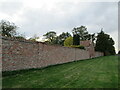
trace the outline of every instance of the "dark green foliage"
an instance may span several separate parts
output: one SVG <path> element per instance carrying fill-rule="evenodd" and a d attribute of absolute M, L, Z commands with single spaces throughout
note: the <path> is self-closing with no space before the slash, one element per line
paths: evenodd
<path fill-rule="evenodd" d="M 76 33 L 73 37 L 73 45 L 80 45 L 80 38 L 78 37 L 81 37 L 77 34 Z"/>
<path fill-rule="evenodd" d="M 89 35 L 86 27 L 84 26 L 80 26 L 82 27 L 73 28 L 72 33 L 74 34 L 72 35 L 77 35 L 78 34 L 80 38 L 80 40 L 86 40 L 90 39 L 90 35 Z"/>
<path fill-rule="evenodd" d="M 91 39 L 94 43 L 95 37 L 95 33 L 93 34 L 89 34 L 86 27 L 85 26 L 81 26 L 81 27 L 74 28 L 72 31 L 73 35 L 73 45 L 80 45 L 80 40 L 90 40 Z M 58 36 L 57 37 L 56 32 L 52 31 L 48 32 L 44 35 L 43 36 L 47 37 L 44 39 L 47 39 L 47 43 L 51 44 L 55 44 L 62 45 L 63 47 L 64 43 L 64 40 L 65 42 L 66 38 L 71 37 L 71 34 L 67 32 L 66 33 L 64 32 Z"/>
<path fill-rule="evenodd" d="M 16 32 L 17 26 L 15 24 L 8 21 L 6 21 L 2 20 L 0 23 L 0 34 L 1 32 L 2 36 L 13 37 L 17 34 Z"/>
<path fill-rule="evenodd" d="M 85 49 L 85 47 L 80 45 L 71 45 L 70 47 L 82 49 L 86 50 Z"/>
<path fill-rule="evenodd" d="M 45 36 L 45 40 L 46 38 L 47 40 L 50 44 L 54 44 L 53 43 L 56 37 L 56 32 L 52 31 L 48 32 L 42 36 Z"/>
<path fill-rule="evenodd" d="M 10 37 L 14 37 L 18 39 L 22 39 L 26 40 L 25 35 L 19 33 L 15 30 L 18 28 L 15 24 L 8 21 L 2 20 L 0 23 L 0 34 L 3 36 Z"/>
<path fill-rule="evenodd" d="M 112 38 L 110 38 L 110 35 L 106 34 L 101 30 L 100 34 L 99 32 L 98 34 L 96 43 L 95 50 L 98 51 L 104 52 L 104 55 L 114 55 L 115 53 L 115 49 L 113 45 L 114 45 L 114 42 Z"/>
<path fill-rule="evenodd" d="M 93 44 L 96 38 L 95 33 L 93 34 L 89 34 L 86 27 L 84 26 L 80 26 L 82 27 L 73 28 L 72 32 L 73 34 L 73 45 L 77 45 L 81 44 L 80 43 L 81 40 L 82 41 L 85 40 L 92 40 Z M 78 38 L 78 37 L 75 36 L 78 35 L 79 35 L 79 38 L 80 40 L 79 42 Z M 78 41 L 79 43 L 78 44 Z"/>
<path fill-rule="evenodd" d="M 93 59 L 83 60 L 73 62 L 59 65 L 49 67 L 41 69 L 23 70 L 8 72 L 3 72 L 2 82 L 2 86 L 3 90 L 5 88 L 43 88 L 78 88 L 81 90 L 85 89 L 86 90 L 86 88 L 89 89 L 93 90 L 93 88 L 108 88 L 108 89 L 111 88 L 118 88 L 118 56 L 104 56 L 106 57 L 101 57 Z M 80 89 L 81 87 L 82 89 Z"/>
<path fill-rule="evenodd" d="M 67 38 L 71 36 L 71 34 L 67 32 L 65 33 L 64 31 L 63 33 L 56 37 L 54 41 L 54 44 L 62 45 L 63 47 L 64 43 L 64 42 L 66 39 Z"/>
<path fill-rule="evenodd" d="M 90 35 L 91 39 L 93 43 L 94 43 L 94 42 L 96 39 L 95 33 L 91 34 Z"/>
<path fill-rule="evenodd" d="M 64 32 L 58 36 L 57 37 L 56 32 L 52 31 L 51 31 L 49 32 L 48 32 L 44 35 L 42 36 L 45 36 L 47 40 L 48 43 L 51 44 L 55 44 L 62 45 L 63 47 L 64 43 L 64 42 L 66 38 L 71 36 L 71 34 L 67 32 L 66 33 Z"/>
<path fill-rule="evenodd" d="M 14 37 L 18 39 L 26 40 L 25 34 L 16 33 L 18 34 Z"/>
<path fill-rule="evenodd" d="M 120 54 L 120 51 L 118 51 L 118 54 Z"/>
<path fill-rule="evenodd" d="M 22 39 L 26 40 L 24 37 L 20 36 L 19 36 L 14 37 L 18 39 Z"/>

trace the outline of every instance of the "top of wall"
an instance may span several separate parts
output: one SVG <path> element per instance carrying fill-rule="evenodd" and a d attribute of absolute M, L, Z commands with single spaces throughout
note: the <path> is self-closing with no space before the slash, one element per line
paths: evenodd
<path fill-rule="evenodd" d="M 27 43 L 34 43 L 32 44 L 36 43 L 40 43 L 46 45 L 58 47 L 68 48 L 79 49 L 77 48 L 70 47 L 66 47 L 59 45 L 51 45 L 43 42 L 33 41 L 24 39 L 20 39 L 13 37 L 9 37 L 1 36 L 0 34 L 0 39 L 11 41 L 17 41 Z M 86 50 L 80 49 L 78 50 L 82 50 L 84 51 Z"/>
<path fill-rule="evenodd" d="M 14 37 L 10 37 L 0 36 L 0 39 L 8 40 L 13 41 L 17 41 L 24 42 L 37 43 L 38 43 L 37 41 L 33 41 L 24 39 L 19 39 Z M 42 43 L 42 42 L 38 42 L 40 43 Z"/>

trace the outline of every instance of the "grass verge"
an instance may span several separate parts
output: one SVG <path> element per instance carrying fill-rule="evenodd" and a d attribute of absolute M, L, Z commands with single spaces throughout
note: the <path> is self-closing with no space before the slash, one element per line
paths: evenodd
<path fill-rule="evenodd" d="M 103 57 L 100 57 L 98 58 L 81 61 L 74 62 L 58 65 L 48 67 L 40 69 L 36 69 L 24 70 L 8 72 L 3 72 L 3 76 L 2 80 L 3 84 L 2 83 L 3 88 L 117 88 L 118 86 L 118 56 L 107 56 Z"/>

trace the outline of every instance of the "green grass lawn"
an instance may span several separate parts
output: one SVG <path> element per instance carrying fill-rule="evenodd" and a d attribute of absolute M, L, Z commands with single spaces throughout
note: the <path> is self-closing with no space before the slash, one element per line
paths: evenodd
<path fill-rule="evenodd" d="M 63 64 L 49 67 L 41 69 L 35 69 L 18 71 L 10 72 L 4 72 L 3 74 L 2 83 L 3 88 L 117 88 L 118 86 L 118 56 L 104 56 L 106 57 L 101 57 L 93 59 L 91 59 L 80 61 Z"/>

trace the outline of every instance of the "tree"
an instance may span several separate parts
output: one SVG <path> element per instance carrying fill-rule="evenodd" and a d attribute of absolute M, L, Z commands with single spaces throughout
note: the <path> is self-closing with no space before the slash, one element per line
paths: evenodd
<path fill-rule="evenodd" d="M 91 36 L 88 32 L 86 27 L 84 26 L 80 26 L 82 27 L 73 28 L 72 33 L 74 34 L 72 35 L 77 35 L 78 34 L 80 38 L 80 40 L 90 40 Z"/>
<path fill-rule="evenodd" d="M 64 46 L 69 46 L 73 45 L 73 37 L 69 37 L 65 39 L 67 40 L 64 41 Z"/>
<path fill-rule="evenodd" d="M 15 24 L 8 21 L 6 21 L 2 20 L 0 23 L 0 34 L 1 32 L 2 36 L 13 37 L 17 34 L 16 32 L 17 26 Z"/>
<path fill-rule="evenodd" d="M 50 44 L 54 44 L 53 43 L 56 37 L 56 32 L 52 31 L 48 32 L 42 36 L 45 36 L 45 40 L 46 38 L 47 40 Z"/>
<path fill-rule="evenodd" d="M 91 39 L 93 43 L 94 43 L 94 42 L 96 39 L 95 33 L 91 34 Z"/>
<path fill-rule="evenodd" d="M 56 37 L 55 41 L 54 39 L 54 44 L 58 44 L 63 46 L 64 44 L 65 39 L 71 36 L 71 34 L 67 32 L 65 33 L 64 31 L 63 33 Z"/>
<path fill-rule="evenodd" d="M 96 51 L 100 51 L 104 53 L 105 57 L 107 55 L 114 55 L 115 53 L 115 49 L 113 45 L 114 45 L 114 42 L 112 38 L 110 38 L 110 35 L 106 34 L 101 30 L 101 31 L 102 32 L 98 33 L 96 43 L 95 49 Z"/>
<path fill-rule="evenodd" d="M 118 51 L 118 54 L 120 54 L 120 51 Z"/>
<path fill-rule="evenodd" d="M 73 37 L 73 45 L 80 45 L 80 38 L 78 37 L 81 37 L 77 34 L 76 33 Z"/>

